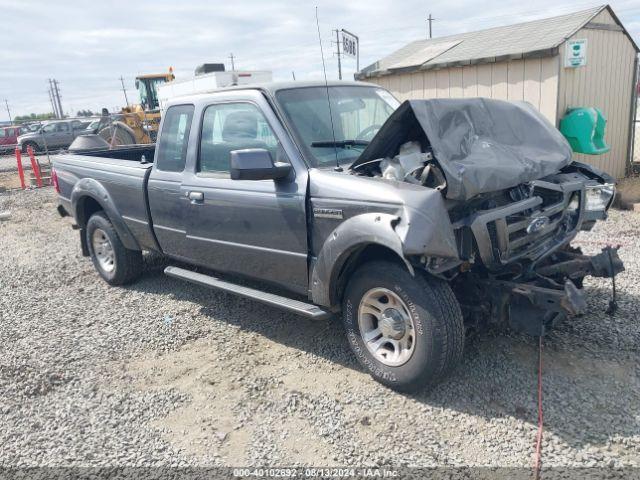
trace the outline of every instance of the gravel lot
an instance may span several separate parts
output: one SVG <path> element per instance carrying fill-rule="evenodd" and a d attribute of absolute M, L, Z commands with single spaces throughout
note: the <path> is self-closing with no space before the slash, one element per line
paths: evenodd
<path fill-rule="evenodd" d="M 314 322 L 231 296 L 166 278 L 158 258 L 147 258 L 147 272 L 139 282 L 126 288 L 108 287 L 95 273 L 89 260 L 82 257 L 70 220 L 58 218 L 52 189 L 0 194 L 0 211 L 11 210 L 12 217 L 0 225 L 0 466 L 251 465 L 337 465 L 494 466 L 531 467 L 536 433 L 536 339 L 488 332 L 467 341 L 463 365 L 432 393 L 404 396 L 379 386 L 360 370 L 349 351 L 340 322 Z M 621 255 L 628 270 L 618 277 L 619 311 L 612 318 L 603 313 L 610 297 L 610 280 L 586 280 L 591 313 L 550 333 L 545 341 L 543 466 L 596 466 L 612 468 L 640 466 L 640 268 L 640 213 L 613 211 L 610 220 L 578 240 L 591 253 L 607 242 L 624 243 Z"/>

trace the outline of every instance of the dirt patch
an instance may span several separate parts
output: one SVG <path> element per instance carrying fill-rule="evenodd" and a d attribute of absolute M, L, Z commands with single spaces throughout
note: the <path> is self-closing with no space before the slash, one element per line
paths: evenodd
<path fill-rule="evenodd" d="M 237 360 L 225 355 L 210 341 L 199 340 L 177 351 L 160 356 L 151 356 L 134 361 L 127 366 L 128 374 L 135 380 L 133 388 L 144 391 L 163 390 L 174 388 L 190 396 L 190 403 L 153 422 L 152 426 L 160 430 L 166 440 L 179 449 L 202 459 L 210 458 L 211 454 L 226 465 L 245 465 L 250 463 L 249 452 L 255 429 L 261 428 L 255 417 L 248 418 L 246 407 L 254 402 L 256 410 L 262 410 L 257 398 L 266 390 L 269 402 L 284 404 L 287 395 L 302 396 L 320 391 L 336 395 L 344 381 L 338 382 L 331 372 L 311 371 L 298 362 L 293 362 L 283 369 L 278 367 L 277 359 L 290 356 L 292 349 L 267 339 L 259 339 L 246 346 L 252 350 L 239 370 Z M 313 465 L 320 460 L 329 461 L 332 457 L 331 449 L 315 431 L 309 421 L 301 416 L 287 415 L 267 424 L 271 435 L 276 440 L 279 452 L 295 463 Z M 355 376 L 362 376 L 364 382 L 369 378 L 354 371 Z M 265 413 L 256 411 L 256 417 Z"/>
<path fill-rule="evenodd" d="M 0 172 L 0 193 L 4 191 L 16 189 L 20 188 L 20 181 L 17 172 Z"/>

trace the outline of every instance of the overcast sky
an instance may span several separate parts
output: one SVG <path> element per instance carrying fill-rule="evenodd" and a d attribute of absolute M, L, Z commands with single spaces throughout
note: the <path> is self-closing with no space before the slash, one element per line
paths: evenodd
<path fill-rule="evenodd" d="M 47 78 L 59 80 L 64 112 L 74 112 L 81 109 L 120 108 L 124 103 L 119 77 L 124 77 L 130 100 L 135 99 L 134 78 L 137 74 L 162 72 L 173 66 L 177 79 L 192 76 L 195 66 L 205 62 L 229 62 L 228 56 L 232 51 L 236 58 L 236 69 L 272 70 L 275 80 L 290 80 L 294 71 L 297 79 L 321 79 L 322 68 L 315 21 L 315 2 L 252 0 L 215 1 L 181 0 L 90 1 L 0 0 L 2 43 L 0 50 L 0 120 L 8 120 L 3 99 L 8 100 L 13 115 L 51 111 L 47 90 Z M 335 49 L 331 32 L 333 28 L 346 28 L 361 37 L 361 68 L 413 40 L 426 37 L 426 16 L 431 12 L 436 19 L 433 25 L 434 37 L 568 13 L 596 6 L 598 2 L 543 0 L 524 2 L 520 0 L 451 1 L 377 0 L 318 0 L 320 24 L 329 78 L 337 78 L 337 62 L 332 53 Z M 636 41 L 640 41 L 640 0 L 621 0 L 612 2 L 613 8 Z M 347 58 L 344 63 L 345 78 L 352 78 L 356 62 Z"/>

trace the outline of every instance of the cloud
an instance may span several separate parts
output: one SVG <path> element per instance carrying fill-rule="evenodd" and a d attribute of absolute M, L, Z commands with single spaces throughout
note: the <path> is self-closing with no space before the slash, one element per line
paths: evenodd
<path fill-rule="evenodd" d="M 110 109 L 125 104 L 119 77 L 124 76 L 130 99 L 135 97 L 134 79 L 137 74 L 166 71 L 172 65 L 178 78 L 189 78 L 198 64 L 206 62 L 229 62 L 229 53 L 234 52 L 237 68 L 272 70 L 276 80 L 289 80 L 293 71 L 298 79 L 318 78 L 322 71 L 315 19 L 315 3 L 300 1 L 237 0 L 233 1 L 157 0 L 94 2 L 78 1 L 52 2 L 45 0 L 0 0 L 5 41 L 0 53 L 0 100 L 7 98 L 15 115 L 50 110 L 47 78 L 56 78 L 60 83 L 63 107 L 71 113 L 84 108 L 99 110 L 103 105 Z M 534 5 L 512 0 L 459 1 L 449 2 L 439 0 L 426 4 L 421 0 L 324 0 L 319 3 L 320 26 L 329 78 L 337 78 L 333 28 L 345 28 L 361 36 L 361 67 L 384 56 L 408 42 L 426 36 L 426 16 L 431 12 L 435 16 L 434 33 L 439 36 L 582 10 L 595 4 L 572 0 L 560 6 L 556 0 L 538 0 Z M 635 0 L 613 1 L 613 7 L 637 40 L 640 33 L 640 7 Z M 344 59 L 344 78 L 352 78 L 356 65 L 353 59 Z M 0 109 L 0 120 L 7 119 L 6 112 Z"/>

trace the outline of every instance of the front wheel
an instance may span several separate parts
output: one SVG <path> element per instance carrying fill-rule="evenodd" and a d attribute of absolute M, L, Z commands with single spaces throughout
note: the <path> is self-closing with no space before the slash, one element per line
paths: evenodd
<path fill-rule="evenodd" d="M 418 272 L 413 277 L 402 265 L 386 262 L 373 262 L 363 266 L 354 273 L 348 284 L 343 300 L 343 318 L 349 343 L 359 362 L 375 380 L 397 391 L 410 392 L 430 387 L 443 377 L 458 364 L 462 357 L 464 341 L 464 327 L 460 307 L 448 284 L 443 281 Z"/>
<path fill-rule="evenodd" d="M 112 285 L 121 285 L 132 282 L 141 274 L 143 266 L 142 251 L 128 250 L 123 244 L 111 222 L 104 212 L 96 212 L 90 218 L 86 227 L 87 242 L 91 258 L 95 268 L 105 281 Z"/>

